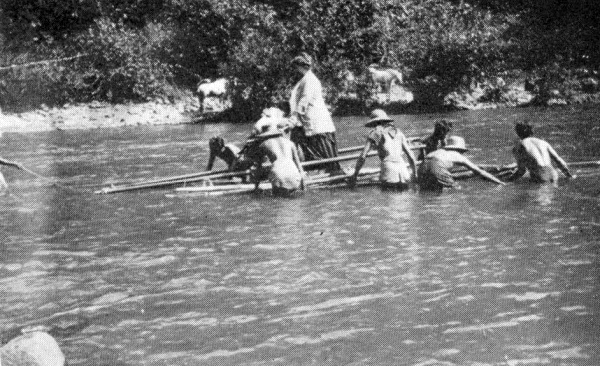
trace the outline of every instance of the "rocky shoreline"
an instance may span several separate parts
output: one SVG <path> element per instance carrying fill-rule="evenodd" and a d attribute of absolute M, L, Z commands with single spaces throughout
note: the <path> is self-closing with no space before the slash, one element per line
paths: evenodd
<path fill-rule="evenodd" d="M 347 94 L 339 99 L 333 111 L 335 115 L 360 115 L 373 108 L 384 108 L 391 114 L 405 114 L 459 110 L 475 110 L 495 108 L 538 106 L 560 106 L 590 103 L 600 103 L 600 88 L 597 80 L 593 78 L 587 88 L 583 84 L 566 91 L 555 89 L 543 92 L 528 90 L 526 83 L 522 80 L 507 85 L 501 80 L 451 92 L 441 98 L 434 98 L 397 86 L 389 94 L 377 93 L 366 104 L 359 101 L 355 94 Z M 175 124 L 193 123 L 203 121 L 218 121 L 223 108 L 214 100 L 204 107 L 206 114 L 199 113 L 200 107 L 198 100 L 193 97 L 187 97 L 176 102 L 157 100 L 144 103 L 112 104 L 96 102 L 85 104 L 67 105 L 60 108 L 50 108 L 43 106 L 39 109 L 22 113 L 3 113 L 0 109 L 0 132 L 9 132 L 22 133 L 58 130 L 79 129 L 110 128 L 129 126 Z"/>

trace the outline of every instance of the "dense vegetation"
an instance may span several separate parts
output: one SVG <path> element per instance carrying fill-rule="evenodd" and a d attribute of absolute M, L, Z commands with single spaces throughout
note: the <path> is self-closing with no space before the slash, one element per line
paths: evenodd
<path fill-rule="evenodd" d="M 499 0 L 281 0 L 3 0 L 0 4 L 0 108 L 12 110 L 49 105 L 97 100 L 115 102 L 178 98 L 183 91 L 192 90 L 200 79 L 224 75 L 237 79 L 233 91 L 234 110 L 249 118 L 265 104 L 284 100 L 294 76 L 288 62 L 298 51 L 307 51 L 318 60 L 318 73 L 328 88 L 327 97 L 334 103 L 342 88 L 343 80 L 339 70 L 347 69 L 360 76 L 371 62 L 398 68 L 406 73 L 413 89 L 429 103 L 437 103 L 450 91 L 501 75 L 508 78 L 525 73 L 543 79 L 547 88 L 560 86 L 574 69 L 597 70 L 600 62 L 600 5 L 596 0 L 544 1 Z M 365 80 L 359 83 L 359 96 L 368 99 L 368 86 Z M 46 63 L 33 62 L 62 59 Z"/>

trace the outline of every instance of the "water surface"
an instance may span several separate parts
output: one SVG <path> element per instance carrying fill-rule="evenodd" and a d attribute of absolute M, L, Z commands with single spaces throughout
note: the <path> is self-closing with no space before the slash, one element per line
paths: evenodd
<path fill-rule="evenodd" d="M 377 187 L 311 191 L 296 199 L 278 199 L 268 196 L 202 197 L 165 197 L 166 190 L 104 195 L 90 195 L 96 184 L 114 181 L 132 181 L 202 170 L 207 160 L 207 140 L 218 133 L 231 141 L 242 141 L 251 126 L 226 124 L 148 127 L 4 135 L 0 141 L 3 157 L 17 160 L 44 175 L 57 177 L 76 191 L 50 187 L 19 172 L 4 169 L 13 194 L 0 200 L 0 334 L 4 342 L 23 326 L 46 325 L 72 365 L 516 365 L 528 364 L 591 365 L 600 363 L 600 266 L 600 191 L 596 169 L 581 170 L 576 181 L 561 180 L 559 187 L 532 185 L 523 182 L 500 187 L 475 179 L 461 183 L 461 189 L 438 195 L 411 191 L 400 193 L 381 192 Z M 598 106 L 569 109 L 509 109 L 439 115 L 396 116 L 397 124 L 408 136 L 427 135 L 438 118 L 450 118 L 472 149 L 467 156 L 480 163 L 511 163 L 512 123 L 526 118 L 539 126 L 538 136 L 547 139 L 568 162 L 600 157 L 600 129 L 597 125 Z M 365 118 L 351 117 L 336 119 L 340 147 L 362 144 L 367 129 L 361 127 Z"/>

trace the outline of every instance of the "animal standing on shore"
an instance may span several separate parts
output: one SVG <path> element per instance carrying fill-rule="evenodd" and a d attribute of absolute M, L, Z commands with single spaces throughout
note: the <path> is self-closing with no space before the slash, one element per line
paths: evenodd
<path fill-rule="evenodd" d="M 373 64 L 368 67 L 368 71 L 370 75 L 372 82 L 376 85 L 380 87 L 381 92 L 385 93 L 390 94 L 392 85 L 396 81 L 399 85 L 403 85 L 403 77 L 402 73 L 397 70 L 390 68 L 382 69 L 378 69 L 377 64 Z"/>
<path fill-rule="evenodd" d="M 226 98 L 228 86 L 228 80 L 225 78 L 219 78 L 211 82 L 210 79 L 204 79 L 200 81 L 198 85 L 196 90 L 199 100 L 201 111 L 204 111 L 204 102 L 207 97 L 217 97 L 220 103 L 224 103 Z"/>

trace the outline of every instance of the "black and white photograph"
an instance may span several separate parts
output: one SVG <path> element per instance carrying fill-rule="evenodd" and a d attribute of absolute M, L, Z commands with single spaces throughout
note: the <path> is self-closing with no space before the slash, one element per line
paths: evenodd
<path fill-rule="evenodd" d="M 600 1 L 587 0 L 0 0 L 0 366 L 447 366 L 600 366 Z"/>

